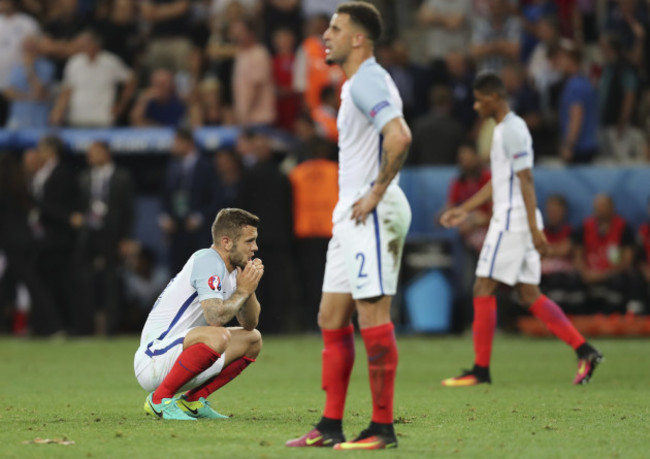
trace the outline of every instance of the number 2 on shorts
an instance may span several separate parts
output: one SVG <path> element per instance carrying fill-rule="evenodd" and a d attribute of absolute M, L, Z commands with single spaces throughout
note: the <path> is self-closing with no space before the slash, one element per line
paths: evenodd
<path fill-rule="evenodd" d="M 358 278 L 366 278 L 368 274 L 364 272 L 365 256 L 363 253 L 360 252 L 356 254 L 355 258 L 358 260 L 360 259 L 360 266 L 358 276 Z"/>

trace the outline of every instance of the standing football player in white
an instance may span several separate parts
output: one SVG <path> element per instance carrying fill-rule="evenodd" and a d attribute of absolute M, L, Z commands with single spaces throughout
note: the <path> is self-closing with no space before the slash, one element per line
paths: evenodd
<path fill-rule="evenodd" d="M 404 242 L 411 220 L 410 206 L 398 184 L 398 173 L 404 163 L 411 140 L 410 130 L 404 121 L 399 93 L 389 74 L 374 60 L 374 44 L 381 34 L 381 18 L 377 9 L 367 2 L 350 2 L 339 5 L 324 36 L 328 63 L 341 65 L 348 79 L 342 89 L 340 109 L 337 120 L 339 135 L 339 200 L 333 215 L 333 235 L 328 248 L 322 297 L 318 319 L 324 342 L 322 357 L 322 386 L 326 393 L 325 410 L 315 429 L 286 444 L 293 447 L 332 446 L 336 449 L 384 449 L 398 446 L 393 427 L 393 394 L 398 355 L 390 312 L 391 298 L 395 294 Z M 342 430 L 342 420 L 349 381 L 355 355 L 352 317 L 355 310 L 367 352 L 373 407 L 371 425 L 352 441 L 346 442 Z"/>
<path fill-rule="evenodd" d="M 550 331 L 573 348 L 578 355 L 578 371 L 573 384 L 583 384 L 588 382 L 597 364 L 602 360 L 602 356 L 573 326 L 560 307 L 540 292 L 541 266 L 540 255 L 544 255 L 549 247 L 542 229 L 542 218 L 537 206 L 532 170 L 533 162 L 532 139 L 524 120 L 510 110 L 504 85 L 498 75 L 488 72 L 477 75 L 474 85 L 475 109 L 481 117 L 493 117 L 497 123 L 493 135 L 490 156 L 492 179 L 483 188 L 460 206 L 447 210 L 441 217 L 441 222 L 446 228 L 460 225 L 470 212 L 491 199 L 493 200 L 493 214 L 477 265 L 474 289 L 474 312 L 473 333 L 475 360 L 473 368 L 464 372 L 460 376 L 442 380 L 442 386 L 461 387 L 491 382 L 489 365 L 496 322 L 496 302 L 495 291 L 499 283 L 515 287 L 521 304 L 546 324 Z"/>

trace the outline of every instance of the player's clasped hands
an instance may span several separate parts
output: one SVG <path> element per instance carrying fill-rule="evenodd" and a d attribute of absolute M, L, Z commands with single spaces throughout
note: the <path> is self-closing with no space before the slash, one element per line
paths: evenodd
<path fill-rule="evenodd" d="M 237 268 L 239 272 L 237 278 L 238 288 L 250 294 L 251 294 L 255 291 L 264 272 L 264 266 L 260 258 L 249 260 L 243 270 L 239 267 Z"/>

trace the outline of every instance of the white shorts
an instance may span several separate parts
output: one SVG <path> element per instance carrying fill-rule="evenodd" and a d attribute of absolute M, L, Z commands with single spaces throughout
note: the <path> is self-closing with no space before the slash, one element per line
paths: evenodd
<path fill-rule="evenodd" d="M 136 377 L 141 386 L 148 392 L 156 390 L 163 380 L 171 370 L 173 366 L 183 350 L 183 342 L 185 335 L 192 329 L 188 329 L 179 334 L 167 336 L 161 340 L 154 340 L 149 346 L 142 346 L 136 351 L 134 359 L 134 368 Z M 195 377 L 179 390 L 184 391 L 199 386 L 220 373 L 223 367 L 225 359 L 225 354 L 224 352 L 218 360 L 209 368 Z"/>
<path fill-rule="evenodd" d="M 541 257 L 533 245 L 531 233 L 527 231 L 505 231 L 491 224 L 482 247 L 476 270 L 476 276 L 494 279 L 510 286 L 520 283 L 535 285 L 539 285 L 541 278 Z"/>
<path fill-rule="evenodd" d="M 322 292 L 335 293 L 350 293 L 354 299 L 371 298 L 386 295 L 393 296 L 396 291 L 404 243 L 411 220 L 411 212 L 409 204 L 402 190 L 397 186 L 389 186 L 377 207 L 367 218 L 365 223 L 357 225 L 351 218 L 352 207 L 345 210 L 334 224 L 333 236 L 329 243 Z"/>

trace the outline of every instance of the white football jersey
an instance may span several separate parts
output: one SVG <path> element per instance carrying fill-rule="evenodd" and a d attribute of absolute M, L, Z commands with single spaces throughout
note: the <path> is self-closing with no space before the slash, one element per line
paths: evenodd
<path fill-rule="evenodd" d="M 515 173 L 533 167 L 534 158 L 531 135 L 523 119 L 510 111 L 503 120 L 494 129 L 490 155 L 493 195 L 493 209 L 492 224 L 501 230 L 512 231 L 529 231 L 525 206 L 521 191 L 520 180 Z M 538 227 L 542 228 L 542 219 L 541 214 L 537 208 L 536 213 Z"/>
<path fill-rule="evenodd" d="M 339 134 L 339 201 L 334 211 L 333 219 L 335 223 L 364 188 L 369 186 L 378 176 L 381 160 L 381 131 L 388 122 L 398 117 L 402 117 L 402 102 L 398 90 L 389 74 L 372 57 L 363 62 L 355 74 L 342 87 L 341 102 L 337 119 L 337 126 Z M 398 183 L 399 176 L 396 176 L 392 184 Z"/>
<path fill-rule="evenodd" d="M 141 335 L 140 348 L 147 346 L 145 353 L 163 354 L 168 349 L 158 349 L 154 351 L 148 349 L 154 341 L 161 341 L 167 336 L 177 335 L 181 331 L 187 330 L 194 327 L 207 325 L 200 302 L 212 298 L 227 299 L 235 292 L 236 286 L 237 269 L 228 273 L 221 257 L 216 250 L 210 248 L 199 250 L 192 255 L 178 274 L 172 279 L 156 301 L 147 319 Z M 179 343 L 174 342 L 168 347 L 172 347 Z M 181 343 L 184 338 L 180 337 Z"/>

